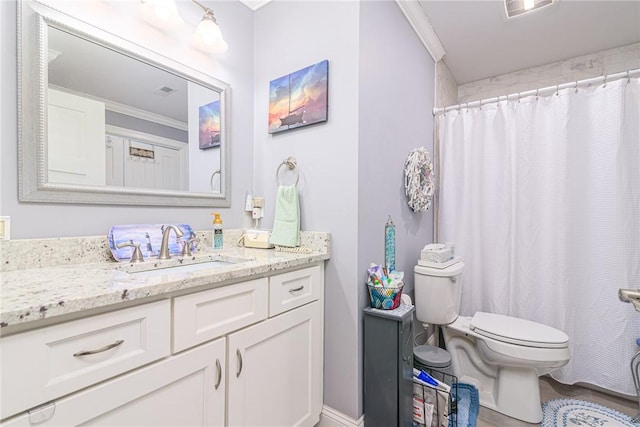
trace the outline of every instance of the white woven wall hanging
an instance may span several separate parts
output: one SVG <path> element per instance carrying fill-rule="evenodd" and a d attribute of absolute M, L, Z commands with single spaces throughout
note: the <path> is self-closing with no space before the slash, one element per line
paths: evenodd
<path fill-rule="evenodd" d="M 433 167 L 429 154 L 423 146 L 412 150 L 405 162 L 405 194 L 408 199 L 408 205 L 412 208 L 414 212 L 424 212 L 430 207 L 435 187 Z"/>

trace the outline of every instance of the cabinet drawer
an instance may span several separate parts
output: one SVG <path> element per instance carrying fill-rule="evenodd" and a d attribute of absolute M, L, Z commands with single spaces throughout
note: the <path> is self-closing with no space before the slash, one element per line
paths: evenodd
<path fill-rule="evenodd" d="M 0 339 L 2 383 L 2 401 L 0 419 L 4 418 L 82 388 L 151 362 L 170 354 L 170 300 L 165 300 L 77 320 Z"/>
<path fill-rule="evenodd" d="M 173 351 L 178 352 L 267 318 L 268 312 L 268 282 L 267 278 L 262 278 L 174 298 L 174 332 Z"/>
<path fill-rule="evenodd" d="M 269 315 L 273 316 L 284 312 L 318 299 L 323 291 L 324 272 L 320 265 L 316 266 L 273 276 L 270 278 L 269 289 Z"/>
<path fill-rule="evenodd" d="M 173 357 L 169 357 L 145 367 L 40 406 L 3 422 L 3 427 L 32 426 L 103 426 L 107 427 L 158 426 L 224 426 L 225 385 L 223 375 L 226 344 L 224 338 Z"/>

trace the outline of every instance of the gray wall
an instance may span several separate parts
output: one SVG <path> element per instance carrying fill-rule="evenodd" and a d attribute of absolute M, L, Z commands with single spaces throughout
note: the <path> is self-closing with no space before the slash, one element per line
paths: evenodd
<path fill-rule="evenodd" d="M 253 12 L 239 2 L 216 2 L 215 12 L 229 46 L 228 52 L 218 56 L 205 55 L 188 46 L 188 36 L 164 33 L 148 25 L 138 17 L 138 2 L 94 2 L 56 1 L 56 7 L 101 28 L 114 32 L 130 40 L 231 84 L 231 135 L 232 175 L 231 180 L 232 196 L 230 209 L 220 209 L 226 228 L 241 228 L 244 224 L 244 192 L 251 187 L 253 180 Z M 2 51 L 0 58 L 0 110 L 2 114 L 0 120 L 0 215 L 11 215 L 11 237 L 17 239 L 93 235 L 106 235 L 111 225 L 134 223 L 168 223 L 183 222 L 191 224 L 195 229 L 211 228 L 211 208 L 184 208 L 47 204 L 18 202 L 17 161 L 16 2 L 12 1 L 0 1 L 0 40 Z M 179 2 L 178 7 L 187 27 L 194 29 L 203 13 L 189 2 Z"/>
<path fill-rule="evenodd" d="M 413 294 L 413 270 L 423 246 L 433 241 L 433 210 L 429 209 L 426 213 L 415 213 L 408 207 L 404 193 L 404 162 L 412 149 L 424 146 L 433 157 L 433 114 L 435 64 L 394 1 L 364 1 L 360 8 L 359 104 L 358 195 L 358 270 L 358 304 L 361 308 L 369 305 L 369 296 L 365 285 L 367 268 L 371 262 L 384 264 L 384 226 L 390 214 L 396 227 L 396 270 L 405 272 L 405 293 Z M 361 310 L 358 335 L 363 338 Z M 359 348 L 358 359 L 363 363 L 363 350 Z M 361 414 L 363 408 L 361 394 L 358 407 Z M 361 389 L 365 378 L 358 382 Z"/>
<path fill-rule="evenodd" d="M 359 2 L 332 2 L 328 1 L 286 2 L 275 1 L 255 12 L 255 195 L 264 195 L 266 199 L 266 215 L 263 223 L 266 228 L 272 228 L 276 190 L 275 172 L 281 162 L 290 155 L 297 158 L 300 174 L 298 189 L 300 195 L 302 230 L 331 231 L 331 260 L 326 264 L 325 298 L 324 404 L 355 418 L 359 416 L 358 396 L 362 393 L 358 380 L 360 370 L 358 324 L 360 308 L 358 304 L 359 276 L 357 270 L 358 172 L 358 24 Z M 268 134 L 269 81 L 326 59 L 329 59 L 329 122 L 272 135 Z M 288 183 L 289 176 L 282 174 L 283 182 Z"/>
<path fill-rule="evenodd" d="M 394 1 L 348 2 L 307 1 L 303 2 L 274 2 L 258 10 L 255 16 L 255 194 L 265 195 L 267 203 L 264 227 L 272 227 L 276 191 L 275 172 L 280 162 L 289 156 L 297 157 L 301 176 L 298 188 L 301 200 L 302 228 L 309 230 L 329 230 L 332 235 L 332 256 L 326 271 L 324 404 L 356 420 L 363 414 L 362 308 L 369 304 L 365 281 L 367 267 L 370 262 L 383 263 L 384 247 L 383 227 L 390 213 L 396 224 L 398 269 L 406 272 L 409 290 L 413 283 L 412 269 L 421 247 L 432 241 L 432 213 L 413 214 L 406 204 L 403 191 L 403 162 L 412 148 L 424 146 L 432 150 L 432 122 L 434 64 Z M 329 119 L 327 123 L 272 135 L 267 132 L 268 92 L 269 81 L 325 59 L 329 59 Z"/>

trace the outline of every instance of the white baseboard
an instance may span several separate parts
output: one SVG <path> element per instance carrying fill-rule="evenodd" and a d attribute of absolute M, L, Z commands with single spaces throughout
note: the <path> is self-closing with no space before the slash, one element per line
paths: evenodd
<path fill-rule="evenodd" d="M 324 404 L 320 418 L 320 422 L 314 427 L 364 427 L 364 414 L 357 420 L 354 419 L 325 405 Z"/>

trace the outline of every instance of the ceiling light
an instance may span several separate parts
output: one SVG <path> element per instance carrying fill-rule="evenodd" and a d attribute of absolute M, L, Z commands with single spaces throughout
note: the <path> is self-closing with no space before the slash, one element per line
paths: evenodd
<path fill-rule="evenodd" d="M 204 10 L 204 14 L 201 21 L 197 27 L 194 36 L 194 42 L 198 48 L 207 52 L 216 53 L 223 53 L 229 48 L 223 37 L 221 31 L 214 14 L 212 10 L 204 6 L 195 0 L 191 1 Z"/>
<path fill-rule="evenodd" d="M 524 14 L 553 4 L 556 0 L 504 0 L 505 10 L 508 18 L 510 18 Z"/>

